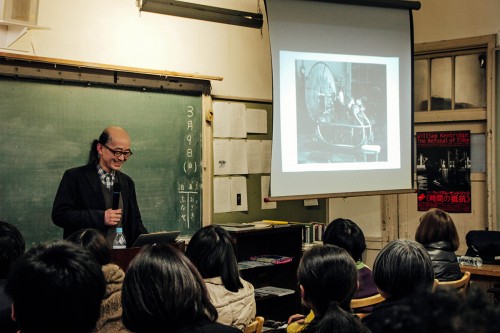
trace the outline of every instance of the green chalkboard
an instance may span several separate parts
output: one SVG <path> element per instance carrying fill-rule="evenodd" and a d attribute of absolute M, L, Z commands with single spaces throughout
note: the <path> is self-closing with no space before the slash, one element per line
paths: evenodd
<path fill-rule="evenodd" d="M 37 242 L 62 238 L 62 230 L 51 222 L 51 211 L 54 197 L 64 170 L 86 164 L 91 141 L 97 139 L 102 130 L 111 124 L 125 128 L 131 136 L 133 155 L 121 170 L 135 181 L 139 205 L 145 226 L 151 231 L 170 230 L 181 230 L 183 234 L 191 234 L 200 227 L 202 212 L 201 182 L 202 102 L 201 94 L 185 94 L 145 91 L 118 88 L 61 84 L 41 81 L 14 80 L 9 78 L 0 78 L 0 197 L 0 219 L 16 225 L 24 235 L 28 245 Z"/>

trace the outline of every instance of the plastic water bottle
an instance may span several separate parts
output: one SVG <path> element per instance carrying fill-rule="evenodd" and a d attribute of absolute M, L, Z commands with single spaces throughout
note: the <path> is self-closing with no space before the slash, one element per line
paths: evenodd
<path fill-rule="evenodd" d="M 116 230 L 116 235 L 113 241 L 112 247 L 114 248 L 112 249 L 125 249 L 126 247 L 126 241 L 125 237 L 123 233 L 123 229 L 121 227 L 117 227 Z"/>
<path fill-rule="evenodd" d="M 460 265 L 465 266 L 472 266 L 479 267 L 483 265 L 483 262 L 481 258 L 479 257 L 463 256 L 461 256 L 457 258 Z"/>

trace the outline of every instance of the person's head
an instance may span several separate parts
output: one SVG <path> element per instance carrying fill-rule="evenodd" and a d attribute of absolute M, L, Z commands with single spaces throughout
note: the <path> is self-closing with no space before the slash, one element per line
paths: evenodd
<path fill-rule="evenodd" d="M 221 276 L 225 288 L 234 292 L 243 287 L 239 277 L 238 267 L 233 245 L 233 239 L 226 230 L 219 226 L 209 225 L 200 229 L 194 234 L 190 240 L 185 253 L 194 264 L 204 279 Z"/>
<path fill-rule="evenodd" d="M 416 230 L 415 239 L 418 242 L 424 245 L 440 241 L 446 241 L 452 246 L 452 250 L 456 251 L 460 244 L 458 235 L 455 224 L 449 214 L 442 210 L 437 208 L 433 208 L 421 216 L 419 225 Z"/>
<path fill-rule="evenodd" d="M 323 235 L 323 244 L 329 244 L 336 245 L 345 249 L 348 251 L 355 261 L 362 261 L 362 255 L 366 248 L 366 244 L 364 234 L 357 224 L 348 219 L 342 218 L 337 218 L 330 222 L 326 228 Z"/>
<path fill-rule="evenodd" d="M 410 240 L 393 240 L 380 251 L 375 260 L 373 268 L 373 276 L 375 284 L 382 295 L 386 298 L 390 297 L 398 299 L 406 297 L 420 290 L 432 288 L 434 281 L 434 272 L 431 259 L 425 248 L 417 242 Z"/>
<path fill-rule="evenodd" d="M 12 310 L 13 318 L 19 325 L 23 333 L 45 332 L 58 333 L 65 333 L 69 332 L 84 333 L 90 332 L 94 327 L 100 315 L 100 307 L 105 291 L 105 282 L 101 267 L 95 260 L 88 251 L 67 241 L 58 241 L 34 246 L 18 259 L 12 268 L 6 284 L 6 291 L 12 300 Z"/>
<path fill-rule="evenodd" d="M 357 288 L 357 269 L 354 261 L 348 252 L 344 249 L 334 245 L 317 245 L 306 251 L 300 261 L 297 275 L 304 304 L 313 310 L 314 314 L 320 320 L 315 330 L 319 332 L 359 332 L 363 331 L 358 319 L 350 311 L 350 304 L 355 292 Z"/>
<path fill-rule="evenodd" d="M 103 234 L 99 231 L 95 229 L 82 229 L 68 236 L 67 240 L 83 247 L 90 251 L 90 252 L 101 266 L 111 263 L 111 256 L 109 248 L 108 248 L 106 239 Z"/>
<path fill-rule="evenodd" d="M 185 255 L 176 249 L 164 244 L 159 244 L 152 246 L 145 246 L 132 261 L 126 273 L 123 285 L 122 294 L 123 322 L 126 328 L 137 333 L 150 333 L 170 331 L 175 332 L 187 325 L 195 325 L 205 318 L 215 322 L 217 318 L 217 311 L 211 303 L 202 278 L 195 267 Z"/>
<path fill-rule="evenodd" d="M 374 313 L 369 322 L 369 327 L 372 333 L 442 333 L 480 332 L 484 333 L 497 332 L 500 322 L 500 309 L 489 301 L 483 291 L 478 288 L 471 288 L 465 298 L 449 290 L 425 291 L 405 299 L 378 313 Z"/>
<path fill-rule="evenodd" d="M 331 302 L 337 302 L 340 306 L 346 310 L 350 310 L 350 302 L 357 288 L 357 273 L 355 262 L 346 250 L 334 245 L 319 245 L 313 247 L 305 252 L 301 259 L 298 270 L 298 281 L 302 291 L 304 303 L 309 304 L 316 309 L 315 314 L 321 315 L 325 313 L 328 307 Z"/>
<path fill-rule="evenodd" d="M 123 128 L 115 126 L 108 126 L 101 134 L 98 140 L 94 140 L 91 145 L 91 150 L 89 156 L 89 162 L 98 161 L 99 165 L 107 172 L 111 172 L 113 170 L 119 171 L 128 158 L 131 154 L 130 145 L 131 147 L 131 141 L 129 135 Z"/>
<path fill-rule="evenodd" d="M 25 249 L 25 242 L 23 237 L 19 230 L 13 225 L 4 221 L 0 221 L 0 279 L 5 279 L 8 273 L 13 262 L 24 253 Z"/>

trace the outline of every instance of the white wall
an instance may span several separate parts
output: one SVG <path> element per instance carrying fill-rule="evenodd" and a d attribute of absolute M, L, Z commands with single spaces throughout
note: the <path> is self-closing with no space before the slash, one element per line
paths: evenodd
<path fill-rule="evenodd" d="M 40 0 L 39 25 L 49 27 L 51 30 L 35 30 L 28 34 L 31 38 L 29 54 L 45 57 L 186 73 L 223 77 L 223 82 L 213 81 L 213 94 L 219 96 L 272 101 L 272 87 L 270 49 L 266 21 L 262 30 L 227 25 L 143 12 L 139 13 L 135 0 Z M 500 29 L 500 0 L 421 0 L 422 9 L 414 11 L 415 43 L 462 38 L 497 33 Z M 264 0 L 190 0 L 208 5 L 252 12 L 257 12 L 259 7 L 264 11 Z"/>
<path fill-rule="evenodd" d="M 31 32 L 32 48 L 29 53 L 37 56 L 141 68 L 222 77 L 224 81 L 212 81 L 214 95 L 271 101 L 271 71 L 269 42 L 266 21 L 262 30 L 182 18 L 145 12 L 139 13 L 135 0 L 40 0 L 38 25 L 50 27 L 50 30 L 35 30 Z M 258 0 L 205 0 L 199 2 L 208 5 L 252 12 L 258 12 Z M 263 11 L 263 0 L 259 0 Z"/>
<path fill-rule="evenodd" d="M 420 0 L 421 5 L 421 9 L 413 12 L 414 20 L 414 42 L 419 43 L 448 40 L 494 34 L 497 34 L 500 30 L 500 1 L 496 0 Z"/>

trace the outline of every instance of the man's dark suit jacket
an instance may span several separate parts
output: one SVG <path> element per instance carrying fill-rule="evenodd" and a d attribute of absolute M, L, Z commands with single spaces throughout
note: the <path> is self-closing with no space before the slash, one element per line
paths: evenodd
<path fill-rule="evenodd" d="M 64 174 L 60 183 L 54 202 L 52 212 L 52 219 L 54 224 L 64 229 L 63 237 L 66 238 L 74 232 L 82 229 L 89 228 L 97 229 L 106 234 L 106 227 L 104 223 L 104 215 L 106 208 L 105 201 L 95 163 L 91 163 L 87 165 L 67 170 Z M 134 182 L 130 177 L 120 172 L 117 172 L 121 186 L 121 193 L 123 202 L 122 223 L 127 242 L 127 247 L 131 246 L 140 234 L 149 232 L 143 225 L 137 201 Z"/>

